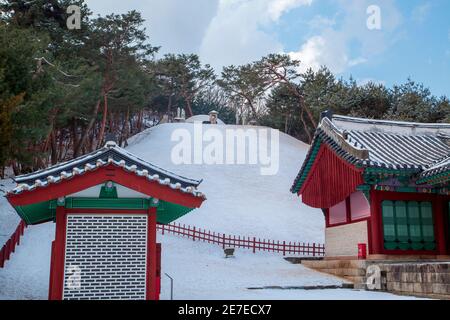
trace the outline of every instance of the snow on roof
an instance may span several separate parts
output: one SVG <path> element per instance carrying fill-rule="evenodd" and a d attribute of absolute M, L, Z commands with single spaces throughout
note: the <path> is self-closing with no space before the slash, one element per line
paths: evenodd
<path fill-rule="evenodd" d="M 447 145 L 442 137 L 450 133 L 450 124 L 428 124 L 401 122 L 355 118 L 336 115 L 332 117 L 331 121 L 327 118 L 323 119 L 320 127 L 324 127 L 324 124 L 332 122 L 334 130 L 345 136 L 346 143 L 356 148 L 364 149 L 368 151 L 368 155 L 367 159 L 361 159 L 363 165 L 388 168 L 393 169 L 411 169 L 411 168 L 423 170 L 427 169 L 433 164 L 450 154 L 450 147 Z M 330 131 L 325 133 L 330 136 Z"/>
<path fill-rule="evenodd" d="M 209 122 L 210 120 L 210 116 L 208 115 L 196 115 L 186 119 L 186 121 L 184 122 L 190 123 L 199 122 L 203 123 L 204 122 Z M 217 124 L 221 125 L 225 125 L 225 124 L 222 120 L 218 119 L 217 120 Z"/>
<path fill-rule="evenodd" d="M 324 116 L 316 131 L 311 150 L 318 143 L 327 143 L 334 152 L 349 163 L 365 168 L 369 167 L 390 170 L 407 170 L 416 173 L 421 173 L 445 158 L 450 156 L 450 124 L 433 124 L 378 120 L 367 119 L 333 115 L 330 119 Z M 297 193 L 308 170 L 306 165 L 308 161 L 305 161 L 290 190 Z M 312 155 L 312 151 L 307 156 L 308 160 Z"/>
<path fill-rule="evenodd" d="M 399 121 L 381 120 L 369 119 L 352 117 L 337 115 L 333 115 L 331 118 L 332 122 L 341 130 L 355 130 L 377 132 L 393 133 L 413 135 L 420 134 L 430 134 L 435 135 L 439 134 L 450 135 L 450 124 L 442 123 L 423 123 Z"/>
<path fill-rule="evenodd" d="M 40 187 L 44 187 L 52 183 L 56 183 L 62 180 L 70 178 L 109 164 L 113 164 L 122 168 L 139 176 L 146 176 L 149 180 L 159 182 L 160 184 L 169 186 L 173 189 L 177 189 L 186 193 L 191 193 L 196 196 L 203 197 L 205 195 L 195 190 L 202 181 L 195 180 L 180 176 L 152 164 L 139 158 L 127 151 L 119 147 L 114 143 L 107 143 L 104 147 L 91 153 L 69 161 L 55 165 L 45 169 L 32 173 L 19 176 L 14 179 L 18 185 L 11 193 L 17 194 L 26 191 L 30 191 Z"/>
<path fill-rule="evenodd" d="M 450 155 L 441 161 L 437 162 L 437 163 L 426 170 L 421 174 L 421 178 L 426 180 L 434 177 L 439 175 L 447 173 L 447 177 L 449 175 L 450 169 Z"/>

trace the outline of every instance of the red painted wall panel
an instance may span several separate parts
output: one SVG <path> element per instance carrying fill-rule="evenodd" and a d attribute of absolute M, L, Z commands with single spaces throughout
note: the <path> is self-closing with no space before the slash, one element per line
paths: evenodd
<path fill-rule="evenodd" d="M 363 184 L 362 169 L 357 169 L 355 166 L 351 165 L 336 155 L 327 145 L 323 144 L 320 149 L 315 162 L 309 173 L 309 174 L 299 193 L 302 197 L 302 201 L 309 206 L 317 208 L 330 208 L 344 200 L 355 191 L 357 186 Z"/>

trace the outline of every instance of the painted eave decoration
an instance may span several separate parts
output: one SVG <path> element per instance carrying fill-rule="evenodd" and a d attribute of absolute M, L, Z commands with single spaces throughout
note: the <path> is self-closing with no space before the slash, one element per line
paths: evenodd
<path fill-rule="evenodd" d="M 148 199 L 102 199 L 107 201 L 103 206 L 108 209 L 120 208 L 125 209 L 145 209 L 152 205 L 154 199 L 158 204 L 158 223 L 168 223 L 200 206 L 207 197 L 197 189 L 202 180 L 195 180 L 180 176 L 140 159 L 110 141 L 101 149 L 73 160 L 53 166 L 37 172 L 16 177 L 17 187 L 7 193 L 6 197 L 27 224 L 35 224 L 53 220 L 55 212 L 57 199 L 82 191 L 93 186 L 102 184 L 109 181 L 144 194 Z M 98 203 L 101 199 L 89 199 Z M 73 199 L 65 199 L 66 202 Z M 79 203 L 83 199 L 77 199 Z"/>
<path fill-rule="evenodd" d="M 427 124 L 364 119 L 335 115 L 324 117 L 316 131 L 311 147 L 300 171 L 291 188 L 291 192 L 302 196 L 302 201 L 307 204 L 312 202 L 304 199 L 311 187 L 317 188 L 312 181 L 320 161 L 319 155 L 323 153 L 322 149 L 327 148 L 338 158 L 346 163 L 350 171 L 342 173 L 332 172 L 338 168 L 328 167 L 327 172 L 321 174 L 330 176 L 327 180 L 333 180 L 332 175 L 340 175 L 333 178 L 340 182 L 340 187 L 348 185 L 347 175 L 360 170 L 363 178 L 361 183 L 366 185 L 375 184 L 390 177 L 394 177 L 414 181 L 418 188 L 423 184 L 427 183 L 429 188 L 437 185 L 441 188 L 447 188 L 450 175 L 450 124 Z M 353 187 L 353 182 L 347 187 Z"/>
<path fill-rule="evenodd" d="M 439 184 L 448 184 L 450 180 L 450 155 L 443 160 L 438 162 L 434 165 L 420 174 L 420 178 L 418 181 L 419 184 L 430 184 L 434 185 Z"/>

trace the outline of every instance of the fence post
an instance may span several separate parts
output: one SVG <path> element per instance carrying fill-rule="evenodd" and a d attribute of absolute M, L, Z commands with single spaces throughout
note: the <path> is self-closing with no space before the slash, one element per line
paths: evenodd
<path fill-rule="evenodd" d="M 4 247 L 0 249 L 0 268 L 3 268 L 4 266 L 5 250 L 4 251 L 5 247 Z"/>
<path fill-rule="evenodd" d="M 10 239 L 10 256 L 12 252 L 13 253 L 14 253 L 15 247 L 14 238 L 14 234 Z"/>
<path fill-rule="evenodd" d="M 179 223 L 167 224 L 169 225 L 158 224 L 157 229 L 162 231 L 163 236 L 166 232 L 180 235 L 190 237 L 192 236 L 193 241 L 201 240 L 220 245 L 225 249 L 227 245 L 242 248 L 252 249 L 253 253 L 256 253 L 257 245 L 259 251 L 278 252 L 282 252 L 284 257 L 288 254 L 300 254 L 317 257 L 325 254 L 325 244 L 308 243 L 283 242 L 267 239 L 259 239 L 257 243 L 256 237 L 244 237 L 233 235 L 228 235 L 219 233 L 203 230 L 194 226 L 191 230 L 191 226 Z M 16 246 L 20 244 L 22 234 L 27 225 L 22 221 L 19 225 L 16 230 L 0 251 L 0 269 L 15 251 Z"/>
<path fill-rule="evenodd" d="M 10 241 L 9 239 L 6 243 L 5 248 L 5 256 L 4 260 L 7 261 L 9 259 L 10 255 Z"/>

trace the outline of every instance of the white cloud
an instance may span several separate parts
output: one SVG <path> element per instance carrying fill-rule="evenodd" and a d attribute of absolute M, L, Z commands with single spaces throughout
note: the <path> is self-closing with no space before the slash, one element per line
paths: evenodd
<path fill-rule="evenodd" d="M 88 5 L 96 13 L 104 14 L 113 12 L 120 13 L 135 9 L 141 12 L 146 20 L 146 24 L 151 43 L 162 47 L 161 53 L 198 53 L 204 63 L 210 63 L 219 73 L 223 66 L 243 64 L 256 60 L 267 54 L 275 52 L 285 52 L 283 44 L 272 27 L 280 21 L 284 14 L 298 7 L 311 5 L 313 0 L 166 0 L 128 0 L 87 0 Z M 371 31 L 366 28 L 366 10 L 375 0 L 336 0 L 341 9 L 332 17 L 317 15 L 309 21 L 307 32 L 311 37 L 299 45 L 299 50 L 289 54 L 303 62 L 302 69 L 309 67 L 316 69 L 325 64 L 333 71 L 339 73 L 357 65 L 366 63 L 374 56 L 384 51 L 395 39 L 394 31 L 402 19 L 392 0 L 376 0 L 377 4 L 381 7 L 382 31 Z M 357 44 L 357 50 L 351 47 Z M 304 37 L 306 30 L 301 30 Z"/>
<path fill-rule="evenodd" d="M 219 71 L 224 66 L 234 64 L 244 64 L 258 59 L 265 54 L 276 52 L 281 52 L 284 48 L 275 35 L 266 30 L 273 24 L 277 22 L 283 14 L 294 8 L 311 4 L 312 0 L 221 0 L 216 15 L 211 21 L 201 44 L 199 52 L 203 60 L 209 63 Z"/>
<path fill-rule="evenodd" d="M 324 65 L 333 70 L 340 72 L 344 69 L 348 61 L 346 54 L 340 55 L 335 55 L 334 52 L 345 52 L 345 48 L 343 47 L 341 42 L 327 43 L 328 35 L 323 33 L 321 36 L 315 36 L 308 39 L 306 43 L 304 43 L 298 52 L 290 52 L 289 54 L 292 58 L 301 62 L 300 71 L 303 72 L 310 68 L 317 70 Z M 333 45 L 333 50 L 331 47 Z"/>
<path fill-rule="evenodd" d="M 316 70 L 325 64 L 332 72 L 341 73 L 346 70 L 357 65 L 368 62 L 371 58 L 383 52 L 396 40 L 395 31 L 403 19 L 392 0 L 379 0 L 378 3 L 381 9 L 381 30 L 369 30 L 366 23 L 368 16 L 366 12 L 367 7 L 372 4 L 373 0 L 340 0 L 341 14 L 343 19 L 338 26 L 333 25 L 325 26 L 318 34 L 311 37 L 300 47 L 299 51 L 288 53 L 294 58 L 301 61 L 302 65 L 299 71 L 303 71 L 310 67 Z"/>
<path fill-rule="evenodd" d="M 283 51 L 283 45 L 277 40 L 277 35 L 268 31 L 271 25 L 278 22 L 282 15 L 291 10 L 300 6 L 310 5 L 314 0 L 163 0 L 127 0 L 87 0 L 87 4 L 96 14 L 123 13 L 133 9 L 140 11 L 145 19 L 150 40 L 153 45 L 162 46 L 161 53 L 195 53 L 199 54 L 203 62 L 212 64 L 219 72 L 223 66 L 233 64 L 243 64 L 258 59 L 265 54 Z"/>
<path fill-rule="evenodd" d="M 306 5 L 310 5 L 312 4 L 312 0 L 274 0 L 269 2 L 268 9 L 268 13 L 272 20 L 276 21 L 280 18 L 282 14 L 290 10 L 299 6 Z"/>
<path fill-rule="evenodd" d="M 161 52 L 166 53 L 170 52 L 175 53 L 198 53 L 205 31 L 218 8 L 219 0 L 197 0 L 193 1 L 179 0 L 129 0 L 125 1 L 121 0 L 86 0 L 87 4 L 95 14 L 124 13 L 134 9 L 140 12 L 146 20 L 145 25 L 152 44 L 158 46 L 162 46 Z"/>
<path fill-rule="evenodd" d="M 320 15 L 316 15 L 315 17 L 308 22 L 308 26 L 313 30 L 324 30 L 322 29 L 333 27 L 336 23 L 335 18 L 331 19 Z"/>
<path fill-rule="evenodd" d="M 423 23 L 426 19 L 431 9 L 431 3 L 429 2 L 422 4 L 415 7 L 412 13 L 412 17 L 413 21 L 415 21 L 419 23 Z"/>

